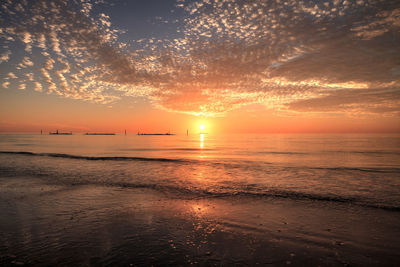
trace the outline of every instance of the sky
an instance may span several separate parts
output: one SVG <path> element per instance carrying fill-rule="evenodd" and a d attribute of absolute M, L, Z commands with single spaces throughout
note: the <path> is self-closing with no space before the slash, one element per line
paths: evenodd
<path fill-rule="evenodd" d="M 114 1 L 88 0 L 54 1 L 36 0 L 3 0 L 0 4 L 0 132 L 33 132 L 59 129 L 78 132 L 96 131 L 135 132 L 167 132 L 186 133 L 186 128 L 195 133 L 202 123 L 208 132 L 259 133 L 400 133 L 400 2 L 388 0 L 344 0 L 322 1 L 274 0 L 265 1 L 255 0 L 122 0 Z"/>

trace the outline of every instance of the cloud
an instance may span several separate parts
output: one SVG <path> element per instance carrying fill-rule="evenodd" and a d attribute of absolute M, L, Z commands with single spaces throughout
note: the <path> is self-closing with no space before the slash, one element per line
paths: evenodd
<path fill-rule="evenodd" d="M 68 3 L 64 1 L 39 1 L 35 2 L 15 1 L 13 2 L 5 2 L 1 7 L 1 11 L 7 15 L 7 20 L 2 21 L 1 30 L 5 33 L 2 40 L 15 42 L 19 40 L 24 44 L 26 53 L 35 53 L 37 61 L 45 63 L 35 64 L 44 66 L 40 70 L 43 76 L 34 82 L 41 84 L 40 89 L 46 88 L 47 92 L 74 98 L 107 103 L 112 99 L 118 99 L 115 95 L 110 95 L 97 88 L 98 83 L 103 82 L 108 84 L 112 83 L 115 88 L 131 79 L 135 74 L 135 70 L 130 61 L 116 46 L 121 47 L 122 43 L 114 44 L 118 30 L 110 29 L 109 18 L 104 14 L 95 18 L 90 16 L 92 4 L 88 2 L 76 3 Z M 16 69 L 32 67 L 36 61 L 26 55 Z M 43 51 L 40 54 L 31 48 L 35 47 Z M 45 57 L 40 59 L 39 55 Z M 15 74 L 12 78 L 16 78 Z"/>
<path fill-rule="evenodd" d="M 27 89 L 26 88 L 26 84 L 20 84 L 18 88 L 18 89 L 23 90 Z"/>
<path fill-rule="evenodd" d="M 351 29 L 355 32 L 356 36 L 361 38 L 365 40 L 370 40 L 376 37 L 386 33 L 390 31 L 391 29 L 400 27 L 400 9 L 391 10 L 383 11 L 377 14 L 376 19 L 371 22 L 359 25 Z"/>
<path fill-rule="evenodd" d="M 34 64 L 29 57 L 24 57 L 20 64 L 18 66 L 21 68 L 32 67 Z"/>
<path fill-rule="evenodd" d="M 35 86 L 34 90 L 38 92 L 42 92 L 42 88 L 43 88 L 41 84 L 42 83 L 37 82 L 33 83 L 35 84 Z"/>
<path fill-rule="evenodd" d="M 134 40 L 132 47 L 118 40 L 121 30 L 113 28 L 111 19 L 92 1 L 70 2 L 57 0 L 32 2 L 20 1 L 7 1 L 1 7 L 1 12 L 9 19 L 1 21 L 1 37 L 4 42 L 24 44 L 26 55 L 19 67 L 40 68 L 40 74 L 32 78 L 37 91 L 59 94 L 65 97 L 109 104 L 125 97 L 146 97 L 156 106 L 166 110 L 197 115 L 218 116 L 230 110 L 256 103 L 278 110 L 290 110 L 296 112 L 320 112 L 333 111 L 346 113 L 357 112 L 381 113 L 398 115 L 400 88 L 400 7 L 397 1 L 370 0 L 317 2 L 313 1 L 203 0 L 195 1 L 177 1 L 177 7 L 185 12 L 178 27 L 182 36 L 160 39 L 154 38 Z M 156 18 L 160 23 L 164 23 L 163 18 Z M 8 54 L 0 59 L 8 60 Z"/>
<path fill-rule="evenodd" d="M 11 51 L 7 50 L 9 51 L 6 51 L 1 54 L 0 55 L 0 63 L 5 62 L 7 62 L 8 61 L 10 57 Z"/>
<path fill-rule="evenodd" d="M 9 72 L 8 75 L 9 78 L 15 79 L 19 78 L 12 72 Z"/>
<path fill-rule="evenodd" d="M 372 88 L 360 90 L 356 89 L 339 90 L 317 98 L 307 99 L 296 101 L 288 104 L 289 110 L 300 112 L 334 112 L 340 109 L 342 112 L 373 113 L 394 113 L 398 114 L 400 112 L 398 108 L 400 104 L 400 95 L 397 89 L 388 87 L 390 88 Z"/>
<path fill-rule="evenodd" d="M 33 82 L 35 79 L 34 78 L 34 74 L 32 73 L 26 73 L 25 76 L 26 76 L 28 80 Z"/>
<path fill-rule="evenodd" d="M 10 83 L 7 81 L 5 82 L 3 82 L 2 85 L 3 88 L 8 88 L 8 87 Z"/>
<path fill-rule="evenodd" d="M 23 43 L 25 43 L 26 46 L 25 49 L 26 52 L 31 52 L 32 50 L 32 43 L 31 34 L 28 32 L 24 32 L 22 33 L 21 34 L 21 39 Z M 22 13 L 24 10 L 22 9 L 19 10 L 17 9 L 17 10 L 21 12 L 21 11 L 22 10 Z M 17 7 L 20 6 L 21 6 L 21 4 L 17 4 Z"/>

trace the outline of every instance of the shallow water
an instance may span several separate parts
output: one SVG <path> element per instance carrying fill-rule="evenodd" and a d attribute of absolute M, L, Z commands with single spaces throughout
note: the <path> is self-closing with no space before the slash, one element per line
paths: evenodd
<path fill-rule="evenodd" d="M 208 135 L 176 136 L 91 136 L 79 135 L 65 136 L 1 134 L 0 142 L 0 265 L 116 266 L 186 265 L 221 266 L 245 265 L 296 266 L 394 266 L 400 264 L 400 189 L 400 136 L 386 135 L 245 135 L 216 136 Z"/>
<path fill-rule="evenodd" d="M 85 185 L 65 186 L 44 184 L 26 177 L 20 177 L 10 188 L 1 187 L 0 207 L 2 214 L 0 221 L 0 263 L 4 266 L 14 266 L 20 264 L 46 266 L 52 265 L 63 266 L 158 266 L 173 265 L 230 266 L 257 265 L 286 266 L 290 264 L 297 266 L 396 266 L 400 261 L 398 236 L 400 232 L 400 213 L 330 202 L 312 202 L 308 200 L 268 199 L 239 196 L 229 196 L 221 198 L 177 198 L 153 190 L 132 188 Z"/>
<path fill-rule="evenodd" d="M 177 197 L 181 195 L 222 196 L 242 195 L 343 202 L 366 206 L 400 211 L 400 136 L 390 135 L 241 135 L 216 136 L 212 135 L 168 136 L 139 136 L 135 135 L 97 136 L 75 135 L 70 136 L 3 134 L 0 137 L 0 173 L 4 176 L 29 176 L 50 179 L 53 184 L 90 184 L 108 186 L 140 187 L 151 188 L 170 193 Z"/>

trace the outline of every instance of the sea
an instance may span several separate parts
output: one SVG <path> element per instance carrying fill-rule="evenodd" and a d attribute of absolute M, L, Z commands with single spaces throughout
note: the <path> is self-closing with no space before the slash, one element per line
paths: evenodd
<path fill-rule="evenodd" d="M 23 134 L 0 134 L 0 177 L 21 177 L 44 180 L 53 184 L 66 186 L 73 185 L 96 185 L 123 188 L 147 188 L 161 192 L 173 198 L 200 197 L 211 198 L 244 196 L 258 198 L 298 199 L 345 204 L 400 212 L 400 135 L 364 134 L 238 134 L 222 135 L 206 134 L 147 136 L 130 134 L 126 135 L 120 134 L 107 136 L 75 134 L 71 135 Z"/>

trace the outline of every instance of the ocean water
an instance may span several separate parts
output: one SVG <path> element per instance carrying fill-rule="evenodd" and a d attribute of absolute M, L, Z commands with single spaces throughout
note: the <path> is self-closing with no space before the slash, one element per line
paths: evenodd
<path fill-rule="evenodd" d="M 2 186 L 8 186 L 13 177 L 43 180 L 50 184 L 66 186 L 71 185 L 97 185 L 122 188 L 150 188 L 161 192 L 172 198 L 195 198 L 200 197 L 211 198 L 245 196 L 251 198 L 262 198 L 302 200 L 325 203 L 339 203 L 400 212 L 400 135 L 394 135 L 317 134 L 305 135 L 296 134 L 236 135 L 216 135 L 208 134 L 164 136 L 139 136 L 135 135 L 93 136 L 79 135 L 64 136 L 29 134 L 0 134 L 0 176 L 7 178 L 0 181 Z"/>

